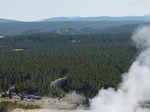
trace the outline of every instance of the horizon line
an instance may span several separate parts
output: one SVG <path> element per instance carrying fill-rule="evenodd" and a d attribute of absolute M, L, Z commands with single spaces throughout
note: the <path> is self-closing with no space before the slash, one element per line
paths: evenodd
<path fill-rule="evenodd" d="M 21 22 L 39 22 L 49 19 L 62 18 L 67 18 L 65 19 L 69 18 L 67 19 L 80 18 L 92 18 L 105 17 L 115 18 L 128 17 L 141 17 L 150 16 L 150 14 L 145 14 L 147 15 L 140 15 L 126 16 L 59 16 L 49 17 L 45 18 L 47 17 L 44 18 L 31 20 L 26 20 L 16 19 L 10 18 L 0 17 L 0 19 L 14 21 L 18 22 L 16 21 Z"/>

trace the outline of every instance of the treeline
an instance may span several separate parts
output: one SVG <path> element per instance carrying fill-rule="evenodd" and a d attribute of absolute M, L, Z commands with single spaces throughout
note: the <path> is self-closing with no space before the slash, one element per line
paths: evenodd
<path fill-rule="evenodd" d="M 64 88 L 65 91 L 75 90 L 78 92 L 83 94 L 87 97 L 92 97 L 96 95 L 99 89 L 103 87 L 105 88 L 112 87 L 116 88 L 118 84 L 121 80 L 121 73 L 127 72 L 128 68 L 134 59 L 137 51 L 130 39 L 131 34 L 125 34 L 91 35 L 68 35 L 48 34 L 44 34 L 21 35 L 13 37 L 8 37 L 0 40 L 0 88 L 2 92 L 13 86 L 16 86 L 16 91 L 20 92 L 27 91 L 30 93 L 37 93 L 40 95 L 44 95 L 59 96 L 59 93 L 50 86 L 51 82 L 59 78 L 66 76 L 68 77 L 69 83 Z M 21 51 L 13 49 L 22 49 Z"/>

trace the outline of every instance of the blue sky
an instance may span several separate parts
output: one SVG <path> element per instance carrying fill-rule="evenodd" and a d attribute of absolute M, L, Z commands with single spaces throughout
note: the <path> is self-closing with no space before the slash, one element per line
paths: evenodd
<path fill-rule="evenodd" d="M 38 20 L 46 18 L 55 17 L 61 17 L 63 16 L 67 17 L 74 16 L 91 17 L 96 16 L 138 16 L 148 14 L 150 14 L 150 0 L 0 0 L 0 18 L 4 18 L 22 20 L 29 21 Z"/>

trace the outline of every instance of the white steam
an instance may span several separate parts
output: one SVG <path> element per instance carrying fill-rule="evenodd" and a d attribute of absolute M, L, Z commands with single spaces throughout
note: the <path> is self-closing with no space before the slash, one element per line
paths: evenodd
<path fill-rule="evenodd" d="M 137 30 L 133 36 L 132 38 L 135 43 L 136 43 L 138 49 L 139 47 L 142 51 L 135 61 L 131 66 L 128 72 L 128 73 L 123 74 L 123 80 L 121 84 L 120 83 L 119 88 L 117 91 L 112 88 L 100 90 L 99 95 L 92 100 L 91 105 L 91 111 L 94 112 L 145 112 L 149 110 L 141 106 L 147 101 L 150 101 L 150 27 L 147 26 Z"/>

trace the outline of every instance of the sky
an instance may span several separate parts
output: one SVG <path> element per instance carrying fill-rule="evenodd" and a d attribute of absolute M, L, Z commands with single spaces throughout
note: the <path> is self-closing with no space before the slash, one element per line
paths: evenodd
<path fill-rule="evenodd" d="M 150 14 L 150 0 L 0 0 L 0 18 L 15 19 L 15 20 L 30 21 L 39 20 L 54 17 L 69 17 L 76 16 L 87 17 L 106 16 L 142 16 L 148 14 Z"/>

